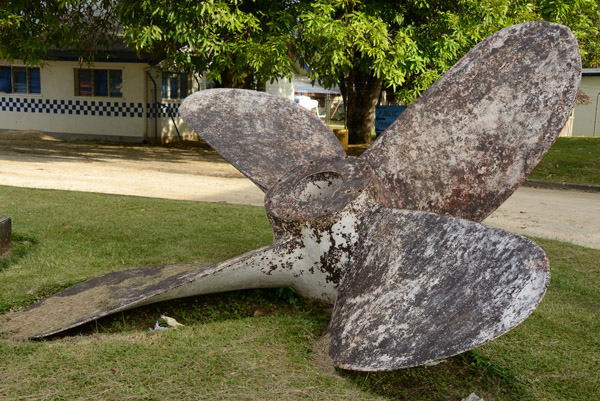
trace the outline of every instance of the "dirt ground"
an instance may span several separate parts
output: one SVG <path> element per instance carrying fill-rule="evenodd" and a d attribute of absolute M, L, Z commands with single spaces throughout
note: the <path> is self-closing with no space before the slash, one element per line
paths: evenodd
<path fill-rule="evenodd" d="M 133 145 L 124 146 L 82 141 L 60 141 L 36 131 L 13 132 L 0 132 L 0 185 L 82 191 L 185 200 L 244 204 L 262 206 L 264 194 L 251 182 L 214 152 L 198 148 L 183 149 Z M 559 240 L 600 249 L 600 194 L 529 188 L 522 187 L 483 223 L 518 233 Z"/>

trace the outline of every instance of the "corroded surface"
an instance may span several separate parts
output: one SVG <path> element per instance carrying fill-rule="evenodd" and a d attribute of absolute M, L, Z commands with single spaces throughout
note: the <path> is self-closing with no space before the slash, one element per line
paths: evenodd
<path fill-rule="evenodd" d="M 353 157 L 347 157 L 339 160 L 310 162 L 305 166 L 299 168 L 280 181 L 266 194 L 265 203 L 267 213 L 281 219 L 290 220 L 304 220 L 326 215 L 331 212 L 342 209 L 370 186 L 378 183 L 370 164 L 364 160 Z"/>
<path fill-rule="evenodd" d="M 181 285 L 186 282 L 199 271 L 199 265 L 172 265 L 168 266 L 147 267 L 116 272 L 92 279 L 61 291 L 43 300 L 26 311 L 9 315 L 9 322 L 2 326 L 2 331 L 16 338 L 38 338 L 48 336 L 88 322 L 106 315 L 139 305 L 141 301 L 174 287 Z"/>
<path fill-rule="evenodd" d="M 279 179 L 297 167 L 313 160 L 341 158 L 345 156 L 345 152 L 336 137 L 320 119 L 310 112 L 287 99 L 259 92 L 236 89 L 215 89 L 197 92 L 185 99 L 180 108 L 180 112 L 187 124 L 228 161 L 246 175 L 264 191 L 268 189 Z"/>
<path fill-rule="evenodd" d="M 8 217 L 4 217 L 0 216 L 0 255 L 1 255 L 11 249 L 12 245 L 12 230 L 11 219 Z"/>
<path fill-rule="evenodd" d="M 433 214 L 382 207 L 371 215 L 360 238 L 361 245 L 357 262 L 340 287 L 330 326 L 331 340 L 330 353 L 336 366 L 348 369 L 372 371 L 396 369 L 419 365 L 429 361 L 446 357 L 474 348 L 506 332 L 524 320 L 535 308 L 543 296 L 550 279 L 548 261 L 543 251 L 530 240 L 513 234 L 464 220 Z"/>
<path fill-rule="evenodd" d="M 553 142 L 566 122 L 573 107 L 581 75 L 581 66 L 578 46 L 573 34 L 565 26 L 544 22 L 531 22 L 506 28 L 491 36 L 476 46 L 406 110 L 362 156 L 371 162 L 385 187 L 393 197 L 397 207 L 428 211 L 481 221 L 508 198 L 534 168 Z"/>
<path fill-rule="evenodd" d="M 325 283 L 336 288 L 348 270 L 352 268 L 357 253 L 356 248 L 359 231 L 370 211 L 386 200 L 370 165 L 362 160 L 350 157 L 345 159 L 311 164 L 294 172 L 266 193 L 265 204 L 276 241 L 289 238 L 290 242 L 286 252 L 293 256 L 296 264 L 307 266 L 310 274 L 324 274 L 326 278 Z M 307 264 L 307 259 L 314 260 L 313 265 Z M 315 292 L 321 291 L 317 288 Z"/>

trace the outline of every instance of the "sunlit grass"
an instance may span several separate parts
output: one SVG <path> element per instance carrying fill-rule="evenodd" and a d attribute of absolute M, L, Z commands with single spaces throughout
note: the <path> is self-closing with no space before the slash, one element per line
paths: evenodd
<path fill-rule="evenodd" d="M 531 179 L 558 182 L 562 182 L 593 185 L 600 185 L 600 137 L 560 137 L 538 165 L 529 177 Z"/>
<path fill-rule="evenodd" d="M 290 289 L 241 291 L 172 301 L 115 314 L 46 341 L 28 342 L 0 339 L 0 399 L 73 400 L 105 399 L 250 400 L 359 400 L 382 399 L 415 400 L 459 400 L 474 392 L 486 400 L 600 400 L 600 292 L 600 251 L 547 240 L 535 240 L 548 252 L 553 276 L 548 293 L 539 308 L 521 325 L 495 341 L 434 366 L 379 373 L 334 372 L 325 356 L 327 344 L 317 340 L 325 333 L 330 313 L 326 307 L 296 298 Z M 59 289 L 94 276 L 121 269 L 181 262 L 217 262 L 270 243 L 272 236 L 263 208 L 172 201 L 85 193 L 0 187 L 0 214 L 12 217 L 15 245 L 12 254 L 0 260 L 0 305 L 3 311 L 27 305 Z M 148 331 L 160 313 L 170 315 L 185 325 L 181 330 Z"/>

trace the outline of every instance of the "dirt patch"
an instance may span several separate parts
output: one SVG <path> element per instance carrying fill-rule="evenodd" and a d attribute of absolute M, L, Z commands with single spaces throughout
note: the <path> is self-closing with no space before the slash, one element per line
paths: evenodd
<path fill-rule="evenodd" d="M 93 192 L 178 199 L 240 204 L 263 205 L 264 194 L 250 181 L 214 151 L 198 146 L 157 146 L 142 144 L 120 144 L 78 140 L 58 140 L 38 131 L 0 131 L 0 185 Z"/>
<path fill-rule="evenodd" d="M 337 372 L 334 367 L 333 361 L 329 354 L 330 334 L 328 333 L 314 340 L 310 362 L 318 371 L 327 376 L 341 380 L 345 380 Z"/>

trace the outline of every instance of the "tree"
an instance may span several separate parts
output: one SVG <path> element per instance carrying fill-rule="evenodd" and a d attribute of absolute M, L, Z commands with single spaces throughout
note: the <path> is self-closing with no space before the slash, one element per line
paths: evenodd
<path fill-rule="evenodd" d="M 148 53 L 166 70 L 203 73 L 222 86 L 259 89 L 267 81 L 291 76 L 291 64 L 297 55 L 308 64 L 312 78 L 328 87 L 339 85 L 343 95 L 351 142 L 369 142 L 376 106 L 382 89 L 390 90 L 405 103 L 410 103 L 436 80 L 474 45 L 492 33 L 508 25 L 529 20 L 542 19 L 566 24 L 574 31 L 581 45 L 584 66 L 600 66 L 600 5 L 597 0 L 390 0 L 202 0 L 47 0 L 36 2 L 24 0 L 5 0 L 0 7 L 0 58 L 11 60 L 18 58 L 35 65 L 53 48 L 79 50 L 83 61 L 94 61 L 98 54 L 123 38 L 138 51 Z"/>
<path fill-rule="evenodd" d="M 208 73 L 208 79 L 217 81 L 221 86 L 254 88 L 269 80 L 291 76 L 291 32 L 295 23 L 293 12 L 296 1 L 240 0 L 208 0 L 202 1 L 178 0 L 48 0 L 37 2 L 22 0 L 6 0 L 0 7 L 0 58 L 10 60 L 18 58 L 29 64 L 36 64 L 45 58 L 51 49 L 66 49 L 79 51 L 82 62 L 93 62 L 99 53 L 110 49 L 113 44 L 125 41 L 139 52 L 148 53 L 162 68 L 174 71 Z"/>
<path fill-rule="evenodd" d="M 580 40 L 585 39 L 584 60 L 598 63 L 598 3 L 594 0 L 539 0 L 535 3 L 509 0 L 465 0 L 447 1 L 425 0 L 399 1 L 364 0 L 323 0 L 306 3 L 300 18 L 298 33 L 298 52 L 309 66 L 312 78 L 328 87 L 339 84 L 344 98 L 350 141 L 355 143 L 369 142 L 374 120 L 374 111 L 382 89 L 389 88 L 404 102 L 409 104 L 434 82 L 471 48 L 486 37 L 505 26 L 530 20 L 543 19 L 564 23 L 573 29 Z M 584 11 L 588 17 L 582 17 Z"/>
<path fill-rule="evenodd" d="M 412 40 L 410 28 L 404 25 L 401 14 L 390 13 L 384 2 L 371 2 L 331 0 L 309 3 L 300 16 L 297 40 L 297 48 L 301 57 L 309 66 L 311 77 L 328 87 L 339 84 L 342 94 L 345 107 L 351 143 L 368 141 L 374 119 L 374 110 L 383 83 L 398 86 L 404 82 L 406 74 L 410 71 L 422 71 L 424 61 L 419 54 L 416 43 Z"/>
<path fill-rule="evenodd" d="M 124 25 L 125 37 L 140 51 L 148 51 L 158 60 L 162 60 L 162 68 L 203 73 L 208 71 L 208 79 L 217 81 L 221 86 L 254 89 L 269 80 L 291 76 L 291 62 L 290 53 L 291 32 L 295 23 L 293 14 L 294 2 L 259 0 L 252 1 L 234 0 L 177 0 L 121 0 L 118 10 L 120 18 Z"/>
<path fill-rule="evenodd" d="M 508 6 L 508 1 L 493 2 L 464 0 L 449 2 L 423 1 L 390 1 L 328 0 L 309 5 L 301 16 L 299 39 L 302 56 L 309 66 L 312 78 L 328 86 L 339 83 L 344 98 L 350 141 L 354 143 L 369 142 L 374 120 L 374 111 L 382 89 L 390 87 L 407 103 L 411 102 L 476 43 L 500 28 L 514 22 L 516 9 Z"/>
<path fill-rule="evenodd" d="M 93 61 L 98 53 L 109 49 L 112 44 L 120 42 L 120 24 L 116 16 L 116 2 L 111 0 L 89 0 L 85 1 L 69 0 L 51 0 L 39 1 L 17 0 L 5 0 L 0 7 L 0 58 L 12 61 L 17 58 L 30 65 L 38 64 L 45 58 L 52 49 L 67 49 L 80 51 L 82 61 Z"/>

